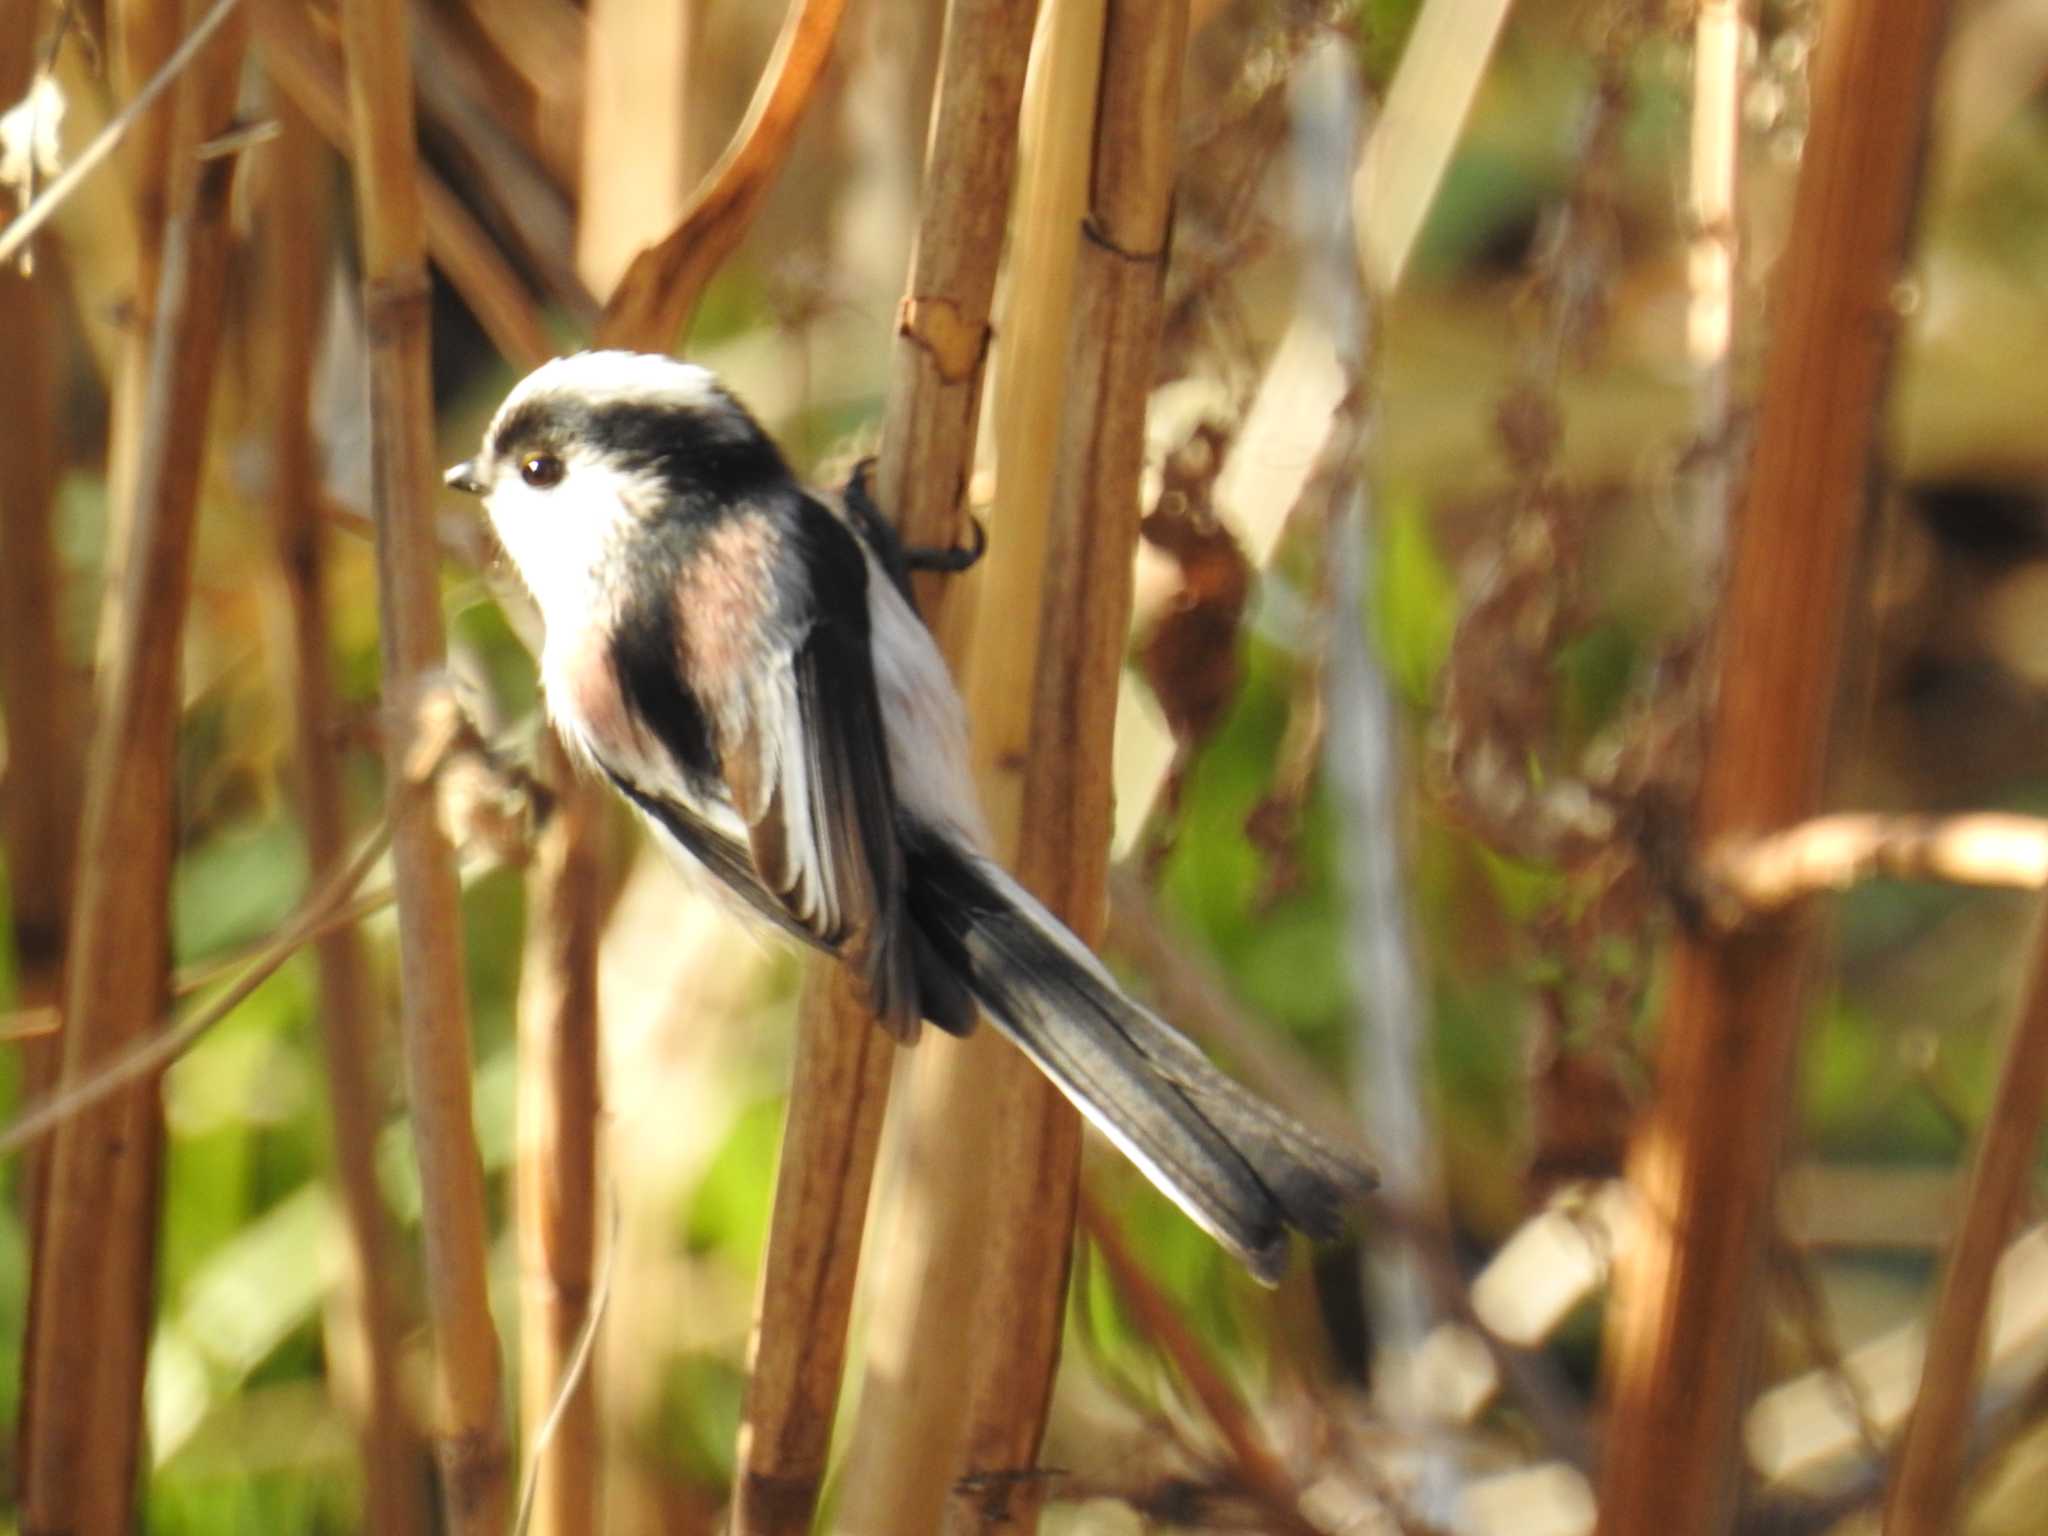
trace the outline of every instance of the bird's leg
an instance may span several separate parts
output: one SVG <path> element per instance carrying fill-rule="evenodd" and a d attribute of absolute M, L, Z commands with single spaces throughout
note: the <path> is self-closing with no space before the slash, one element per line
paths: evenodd
<path fill-rule="evenodd" d="M 848 515 L 895 585 L 909 598 L 909 573 L 919 570 L 950 574 L 962 573 L 978 562 L 987 549 L 987 533 L 978 519 L 969 518 L 973 538 L 968 546 L 944 548 L 906 545 L 872 498 L 867 484 L 875 460 L 866 457 L 856 465 L 842 493 Z"/>

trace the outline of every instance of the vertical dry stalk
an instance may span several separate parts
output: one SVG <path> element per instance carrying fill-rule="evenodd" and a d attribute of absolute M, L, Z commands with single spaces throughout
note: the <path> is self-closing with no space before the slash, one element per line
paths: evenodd
<path fill-rule="evenodd" d="M 446 658 L 429 488 L 435 483 L 428 349 L 428 287 L 418 180 L 407 28 L 400 0 L 345 0 L 342 9 L 354 152 L 352 160 L 364 271 L 364 309 L 370 344 L 372 440 L 381 641 L 384 668 L 386 785 L 392 815 L 404 1039 L 414 1145 L 421 1178 L 429 1299 L 435 1334 L 438 1396 L 436 1438 L 446 1524 L 458 1536 L 494 1536 L 508 1524 L 510 1484 L 502 1415 L 499 1354 L 486 1281 L 488 1239 L 482 1175 L 471 1115 L 471 1060 L 458 887 L 452 852 L 437 817 L 433 787 L 409 770 L 421 691 Z"/>
<path fill-rule="evenodd" d="M 576 263 L 586 283 L 599 295 L 610 292 L 638 252 L 675 222 L 702 166 L 689 135 L 689 66 L 701 20 L 695 0 L 591 0 L 585 30 L 582 171 L 576 233 Z"/>
<path fill-rule="evenodd" d="M 838 980 L 839 966 L 823 961 L 813 967 L 799 1015 L 798 1051 L 751 1351 L 733 1525 L 742 1536 L 808 1530 L 825 1472 L 869 1192 L 895 1051 Z M 973 454 L 994 284 L 1015 157 L 1017 115 L 1034 6 L 997 0 L 955 0 L 947 12 L 928 146 L 919 234 L 899 319 L 877 482 L 881 502 L 913 544 L 950 544 L 957 529 Z M 928 617 L 945 585 L 933 583 L 918 594 Z"/>
<path fill-rule="evenodd" d="M 65 587 L 52 536 L 57 444 L 54 303 L 10 263 L 0 274 L 0 422 L 0 542 L 0 700 L 11 740 L 2 813 L 19 1005 L 33 1009 L 58 1003 L 77 829 L 80 704 L 57 624 Z M 28 91 L 37 52 L 33 28 L 20 24 L 0 29 L 0 104 L 18 101 Z M 25 1097 L 38 1099 L 55 1077 L 57 1041 L 45 1037 L 22 1042 Z M 42 1158 L 39 1148 L 24 1167 L 23 1189 L 37 1188 Z"/>
<path fill-rule="evenodd" d="M 282 132 L 270 154 L 271 200 L 265 234 L 270 295 L 262 317 L 271 406 L 271 499 L 281 569 L 290 609 L 290 678 L 300 803 L 311 869 L 340 869 L 350 851 L 339 748 L 341 714 L 331 671 L 332 644 L 316 449 L 310 414 L 315 355 L 329 267 L 321 145 L 310 122 L 288 102 L 273 103 Z M 317 941 L 319 1015 L 338 1184 L 348 1237 L 342 1305 L 361 1363 L 362 1389 L 355 1408 L 365 1470 L 366 1514 L 371 1530 L 405 1536 L 425 1531 L 425 1510 L 418 1497 L 420 1445 L 409 1421 L 400 1384 L 401 1306 L 391 1259 L 393 1243 L 376 1179 L 375 1146 L 385 1094 L 374 1069 L 382 1058 L 378 1003 L 356 928 L 340 925 Z"/>
<path fill-rule="evenodd" d="M 1104 17 L 1089 200 L 1074 277 L 1071 338 L 1040 607 L 1031 748 L 1025 767 L 1015 871 L 1084 941 L 1098 942 L 1106 915 L 1106 879 L 1113 818 L 1111 750 L 1122 658 L 1128 636 L 1147 402 L 1155 370 L 1175 171 L 1181 76 L 1188 24 L 1188 0 L 1109 0 Z M 970 1350 L 972 1384 L 963 1469 L 947 1505 L 944 1529 L 956 1533 L 1034 1528 L 1043 1482 L 1011 1476 L 1035 1464 L 1058 1358 L 1079 1156 L 1079 1118 L 1053 1088 L 1017 1058 L 1026 1079 L 1008 1086 L 989 1164 L 980 1169 L 987 1249 Z"/>
<path fill-rule="evenodd" d="M 530 1437 L 553 1407 L 590 1308 L 597 1247 L 601 1093 L 596 962 L 604 917 L 603 844 L 606 806 L 595 783 L 577 776 L 552 731 L 541 739 L 541 775 L 558 796 L 534 854 L 518 1004 L 517 1215 L 521 1277 L 521 1423 Z M 537 1536 L 586 1536 L 602 1529 L 599 1402 L 595 1371 L 587 1366 L 565 1401 L 551 1441 L 541 1453 L 530 1530 Z"/>
<path fill-rule="evenodd" d="M 973 1380 L 970 1337 L 983 1331 L 984 1278 L 999 1266 L 988 1243 L 1009 1212 L 990 1200 L 985 1178 L 1006 1123 L 1042 1133 L 1058 1161 L 1039 1175 L 1054 1194 L 1058 1264 L 1066 1265 L 1077 1130 L 1065 1105 L 1047 1103 L 1045 1082 L 1023 1058 L 986 1030 L 962 1042 L 935 1035 L 922 1042 L 909 1070 L 910 1109 L 899 1176 L 888 1186 L 890 1234 L 874 1279 L 859 1434 L 850 1456 L 840 1526 L 848 1531 L 930 1531 L 938 1525 L 960 1466 Z M 1086 209 L 1092 112 L 1073 106 L 1094 101 L 1102 53 L 1102 0 L 1056 0 L 1041 10 L 1032 45 L 1020 122 L 1016 232 L 997 357 L 999 481 L 990 520 L 995 556 L 973 578 L 965 683 L 976 773 L 999 853 L 1016 856 L 1024 759 L 1032 743 L 1032 693 L 1045 565 L 1052 454 L 1066 374 L 1076 227 Z"/>
<path fill-rule="evenodd" d="M 62 1078 L 74 1083 L 153 1028 L 168 1004 L 169 887 L 174 848 L 174 777 L 182 628 L 230 241 L 228 198 L 233 158 L 199 161 L 195 149 L 231 119 L 242 54 L 240 30 L 231 22 L 179 85 L 166 249 L 122 586 L 108 593 L 109 672 L 90 758 L 66 983 Z M 130 1529 L 141 1431 L 141 1390 L 151 1304 L 162 1122 L 157 1080 L 151 1076 L 62 1124 L 49 1148 L 43 1225 L 36 1254 L 25 1387 L 21 1501 L 23 1530 L 112 1536 Z"/>
<path fill-rule="evenodd" d="M 1703 569 L 1718 570 L 1725 541 L 1732 473 L 1728 443 L 1738 239 L 1736 216 L 1743 28 L 1739 0 L 1701 0 L 1695 19 L 1689 214 L 1693 225 L 1688 260 L 1690 296 L 1687 331 L 1688 353 L 1697 375 L 1697 432 L 1710 449 L 1699 479 L 1693 537 L 1704 554 Z"/>
<path fill-rule="evenodd" d="M 849 992 L 846 969 L 834 961 L 812 966 L 800 1009 L 796 1062 L 749 1358 L 732 1521 L 734 1536 L 798 1536 L 811 1528 L 824 1474 L 839 1390 L 868 1197 L 884 1113 L 895 1044 Z"/>
<path fill-rule="evenodd" d="M 104 576 L 109 591 L 121 588 L 129 544 L 128 521 L 135 502 L 137 464 L 142 442 L 171 177 L 169 158 L 176 96 L 160 100 L 139 119 L 122 142 L 120 157 L 135 216 L 135 283 L 123 321 L 123 334 L 112 392 L 112 422 L 108 458 L 108 523 Z M 130 100 L 167 60 L 179 42 L 180 0 L 117 0 L 111 15 L 111 71 L 119 99 Z M 96 652 L 102 679 L 110 674 L 114 637 L 112 610 L 103 606 Z"/>
<path fill-rule="evenodd" d="M 1846 0 L 1828 11 L 1816 64 L 1813 113 L 1782 275 L 1750 486 L 1736 534 L 1720 638 L 1722 672 L 1695 829 L 1699 842 L 1781 828 L 1818 808 L 1881 397 L 1898 324 L 1893 293 L 1909 232 L 1935 65 L 1948 8 L 1943 0 Z M 1686 933 L 1677 942 L 1663 1023 L 1658 1098 L 1632 1149 L 1629 1168 L 1645 1228 L 1620 1265 L 1609 1333 L 1609 1430 L 1599 1518 L 1606 1536 L 1689 1536 L 1726 1528 L 1739 1481 L 1736 1425 L 1760 1335 L 1764 1253 L 1815 924 L 1811 911 L 1732 938 Z M 1746 1133 L 1728 1136 L 1729 1115 L 1740 1114 Z"/>
<path fill-rule="evenodd" d="M 2023 1208 L 2048 1097 L 2048 912 L 2037 921 L 2028 976 L 1992 1109 L 1981 1131 L 1962 1221 L 1951 1247 L 1945 1280 L 1929 1331 L 1919 1391 L 1897 1455 L 1882 1527 L 1887 1536 L 1938 1536 L 1957 1528 L 1956 1511 L 1973 1417 L 1972 1391 L 1979 1373 L 1995 1273 L 2006 1242 Z"/>
<path fill-rule="evenodd" d="M 1028 0 L 954 0 L 947 10 L 928 138 L 919 223 L 906 293 L 899 307 L 876 485 L 880 505 L 892 513 L 907 543 L 947 547 L 956 541 L 974 457 L 983 381 L 991 334 L 990 315 L 1016 157 L 1017 121 L 1036 5 Z M 927 576 L 917 590 L 921 610 L 932 623 L 950 584 Z"/>

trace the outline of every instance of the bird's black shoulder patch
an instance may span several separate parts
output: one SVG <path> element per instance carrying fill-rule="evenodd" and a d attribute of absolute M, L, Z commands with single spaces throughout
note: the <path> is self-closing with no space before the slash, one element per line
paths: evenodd
<path fill-rule="evenodd" d="M 720 764 L 703 708 L 683 682 L 678 669 L 678 637 L 669 561 L 654 561 L 635 569 L 628 577 L 629 593 L 612 633 L 610 662 L 629 710 L 648 727 L 695 789 L 715 794 L 720 778 Z"/>

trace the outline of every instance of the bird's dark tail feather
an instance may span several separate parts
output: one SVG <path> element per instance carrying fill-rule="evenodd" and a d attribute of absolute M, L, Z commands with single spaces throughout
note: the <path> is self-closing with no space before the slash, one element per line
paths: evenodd
<path fill-rule="evenodd" d="M 1087 949 L 1002 869 L 950 838 L 920 828 L 906 830 L 910 916 L 930 951 L 961 975 L 987 1015 L 1139 1169 L 1263 1281 L 1273 1284 L 1285 1267 L 1289 1227 L 1323 1240 L 1337 1235 L 1347 1209 L 1374 1186 L 1372 1173 L 1224 1075 L 1184 1036 L 1127 997 Z"/>

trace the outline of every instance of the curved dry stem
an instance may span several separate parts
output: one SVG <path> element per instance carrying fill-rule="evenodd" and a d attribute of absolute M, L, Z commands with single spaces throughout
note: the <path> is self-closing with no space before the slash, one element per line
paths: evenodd
<path fill-rule="evenodd" d="M 711 276 L 737 246 L 786 159 L 796 130 L 831 54 L 845 0 L 794 0 L 749 110 L 731 145 L 709 174 L 677 229 L 635 257 L 607 302 L 597 330 L 597 345 L 667 351 L 693 313 Z"/>

